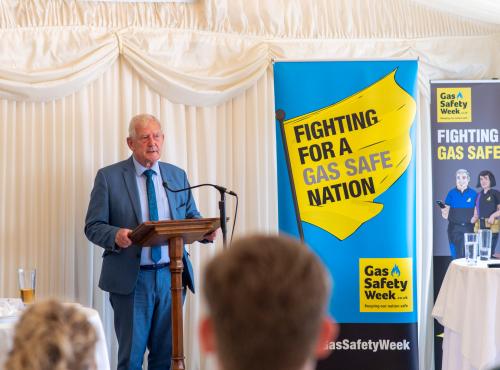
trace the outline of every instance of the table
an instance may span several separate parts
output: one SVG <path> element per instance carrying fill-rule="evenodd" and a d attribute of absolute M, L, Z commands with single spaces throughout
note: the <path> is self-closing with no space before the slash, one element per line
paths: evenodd
<path fill-rule="evenodd" d="M 432 314 L 444 328 L 442 370 L 486 370 L 500 363 L 500 268 L 488 268 L 487 263 L 500 263 L 496 260 L 488 261 L 478 261 L 477 266 L 467 266 L 465 259 L 453 260 L 448 268 L 433 309 Z"/>
<path fill-rule="evenodd" d="M 102 323 L 98 313 L 96 310 L 82 306 L 78 304 L 74 304 L 85 313 L 89 321 L 95 328 L 98 338 L 95 356 L 97 370 L 110 370 L 110 366 L 106 343 Z M 15 325 L 19 317 L 13 317 L 6 320 L 0 320 L 0 370 L 2 370 L 8 354 L 12 346 L 12 343 Z"/>

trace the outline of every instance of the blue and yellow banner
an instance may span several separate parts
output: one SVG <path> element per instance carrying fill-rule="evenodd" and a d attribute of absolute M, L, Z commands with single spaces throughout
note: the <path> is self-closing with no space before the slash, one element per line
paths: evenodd
<path fill-rule="evenodd" d="M 418 369 L 416 324 L 415 193 L 414 128 L 416 112 L 417 61 L 371 61 L 319 62 L 278 62 L 274 63 L 278 175 L 279 226 L 281 231 L 302 239 L 317 253 L 329 269 L 334 281 L 334 291 L 330 307 L 331 313 L 341 325 L 341 337 L 331 345 L 333 356 L 318 366 L 327 370 L 348 368 L 391 369 L 391 363 L 408 364 L 405 369 Z"/>
<path fill-rule="evenodd" d="M 430 88 L 431 95 L 430 118 L 433 201 L 433 268 L 434 300 L 436 298 L 449 265 L 452 259 L 464 258 L 464 233 L 471 233 L 480 228 L 485 229 L 491 228 L 492 233 L 492 253 L 500 257 L 500 248 L 498 240 L 500 220 L 496 219 L 491 225 L 486 221 L 498 207 L 498 184 L 500 177 L 500 127 L 499 123 L 500 109 L 500 81 L 496 80 L 454 81 L 431 81 Z M 436 319 L 434 325 L 434 340 L 435 370 L 442 369 L 443 327 Z M 480 180 L 486 176 L 490 181 L 488 186 Z M 473 217 L 476 211 L 478 218 L 474 224 Z"/>

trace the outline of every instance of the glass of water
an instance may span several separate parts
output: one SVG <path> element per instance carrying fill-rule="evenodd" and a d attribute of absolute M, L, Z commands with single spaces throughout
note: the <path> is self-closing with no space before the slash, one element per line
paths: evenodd
<path fill-rule="evenodd" d="M 478 240 L 479 252 L 479 256 L 481 260 L 489 260 L 490 258 L 491 252 L 492 234 L 491 230 L 487 229 L 480 229 L 478 232 Z"/>
<path fill-rule="evenodd" d="M 476 265 L 477 261 L 478 251 L 478 235 L 475 233 L 464 233 L 465 258 L 468 265 Z"/>

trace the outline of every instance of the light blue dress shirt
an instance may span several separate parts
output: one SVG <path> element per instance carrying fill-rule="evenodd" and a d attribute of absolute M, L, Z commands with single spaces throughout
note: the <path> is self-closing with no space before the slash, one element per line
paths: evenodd
<path fill-rule="evenodd" d="M 153 177 L 153 181 L 155 188 L 159 220 L 167 220 L 171 219 L 170 208 L 165 188 L 164 189 L 159 167 L 158 162 L 156 162 L 151 168 L 154 172 Z M 143 173 L 147 168 L 143 166 L 133 157 L 133 161 L 135 168 L 137 185 L 139 194 L 142 220 L 143 222 L 149 220 L 149 214 L 146 183 L 146 177 Z M 151 258 L 151 247 L 142 247 L 140 265 L 150 265 L 154 264 Z M 157 263 L 167 263 L 170 261 L 168 251 L 168 245 L 161 245 L 161 258 Z"/>

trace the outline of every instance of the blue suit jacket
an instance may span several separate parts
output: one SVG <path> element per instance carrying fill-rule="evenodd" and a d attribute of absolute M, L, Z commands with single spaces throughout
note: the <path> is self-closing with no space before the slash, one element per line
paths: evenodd
<path fill-rule="evenodd" d="M 122 294 L 130 294 L 134 289 L 137 279 L 140 266 L 141 246 L 133 245 L 123 249 L 118 247 L 115 243 L 116 232 L 121 228 L 133 229 L 143 222 L 141 215 L 140 203 L 136 180 L 136 175 L 132 157 L 126 160 L 101 169 L 97 173 L 86 217 L 85 234 L 91 242 L 104 248 L 102 269 L 99 284 L 100 288 L 111 293 Z M 167 191 L 167 195 L 172 219 L 199 218 L 200 214 L 190 191 L 174 193 Z M 189 186 L 185 171 L 171 164 L 159 162 L 159 167 L 163 181 L 167 182 L 170 188 L 179 189 Z M 186 250 L 184 248 L 183 261 L 184 265 L 183 284 L 187 286 L 194 292 L 194 283 L 192 266 Z"/>

